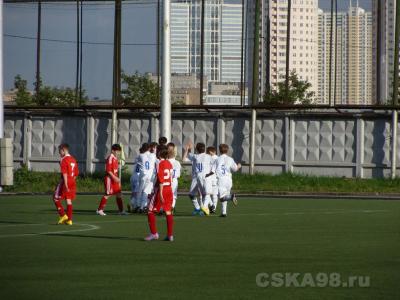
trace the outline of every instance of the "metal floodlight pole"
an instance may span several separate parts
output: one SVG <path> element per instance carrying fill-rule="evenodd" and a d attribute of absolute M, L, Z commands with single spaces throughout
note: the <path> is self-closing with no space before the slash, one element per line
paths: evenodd
<path fill-rule="evenodd" d="M 80 9 L 79 0 L 76 0 L 76 36 L 77 40 L 76 47 L 76 73 L 75 92 L 75 105 L 78 106 L 79 100 L 79 80 L 80 60 L 80 13 Z"/>
<path fill-rule="evenodd" d="M 0 138 L 4 138 L 4 117 L 3 96 L 3 23 L 1 20 L 0 25 Z M 3 0 L 0 0 L 0 19 L 3 20 Z"/>
<path fill-rule="evenodd" d="M 250 128 L 249 167 L 249 172 L 252 176 L 254 174 L 255 164 L 255 136 L 256 124 L 257 112 L 254 106 L 258 105 L 259 83 L 259 66 L 260 30 L 260 21 L 261 5 L 260 0 L 256 0 L 255 4 L 254 35 L 253 63 L 252 94 L 252 102 L 251 119 Z"/>
<path fill-rule="evenodd" d="M 40 76 L 40 67 L 41 47 L 41 15 L 42 7 L 41 0 L 39 0 L 38 3 L 38 10 L 37 27 L 37 31 L 36 50 L 36 82 L 35 87 L 36 95 L 38 95 L 40 91 L 40 85 L 41 81 Z"/>
<path fill-rule="evenodd" d="M 243 106 L 244 100 L 244 79 L 243 75 L 244 67 L 244 48 L 245 24 L 244 26 L 245 18 L 245 0 L 242 0 L 242 17 L 241 40 L 241 67 L 240 94 L 240 105 Z"/>
<path fill-rule="evenodd" d="M 377 18 L 376 27 L 376 34 L 377 38 L 376 45 L 376 70 L 375 74 L 376 78 L 375 82 L 376 88 L 376 100 L 377 104 L 383 104 L 386 99 L 382 99 L 381 94 L 381 82 L 382 84 L 381 75 L 381 61 L 382 63 L 381 56 L 381 45 L 382 39 L 381 35 L 382 25 L 382 17 L 381 15 L 382 11 L 381 7 L 382 5 L 381 1 L 375 1 L 374 5 L 376 5 Z"/>
<path fill-rule="evenodd" d="M 335 0 L 331 0 L 331 12 L 330 17 L 331 15 L 330 34 L 330 47 L 329 66 L 329 75 L 328 92 L 329 92 L 328 96 L 329 102 L 329 106 L 332 106 L 332 73 L 333 53 L 333 12 L 334 6 L 333 1 Z M 337 29 L 336 27 L 335 32 Z"/>
<path fill-rule="evenodd" d="M 113 74 L 113 85 L 112 104 L 115 106 L 120 104 L 120 97 L 121 75 L 121 0 L 115 0 L 115 6 L 114 29 L 114 51 Z"/>
<path fill-rule="evenodd" d="M 203 89 L 204 81 L 204 54 L 205 34 L 205 0 L 201 0 L 201 20 L 200 39 L 201 39 L 200 46 L 200 105 L 204 105 L 204 93 Z"/>
<path fill-rule="evenodd" d="M 161 105 L 160 128 L 160 135 L 165 137 L 169 140 L 171 140 L 171 90 L 170 57 L 170 4 L 171 6 L 170 0 L 164 0 L 163 13 L 163 40 L 162 63 L 162 94 Z"/>
<path fill-rule="evenodd" d="M 290 67 L 290 49 L 291 29 L 291 0 L 288 0 L 287 20 L 287 24 L 286 43 L 286 77 L 285 82 L 286 94 L 287 99 L 289 95 L 289 87 Z"/>
<path fill-rule="evenodd" d="M 399 54 L 400 32 L 400 0 L 396 0 L 396 12 L 395 25 L 396 23 L 395 30 L 395 35 L 394 66 L 394 72 L 393 91 L 393 105 L 398 105 L 399 89 Z"/>
<path fill-rule="evenodd" d="M 156 62 L 157 63 L 156 67 L 157 79 L 158 95 L 159 97 L 160 81 L 160 13 L 161 5 L 160 1 L 162 0 L 158 0 L 157 3 L 157 19 L 156 23 L 157 31 L 157 39 Z"/>
<path fill-rule="evenodd" d="M 336 104 L 337 92 L 337 63 L 338 47 L 338 43 L 337 39 L 338 33 L 337 35 L 338 29 L 338 19 L 337 15 L 338 13 L 338 9 L 337 0 L 335 0 L 335 59 L 334 80 L 334 89 L 333 106 L 337 105 Z"/>
<path fill-rule="evenodd" d="M 82 100 L 82 74 L 83 56 L 83 0 L 80 0 L 80 59 L 79 82 L 79 97 L 80 103 Z"/>

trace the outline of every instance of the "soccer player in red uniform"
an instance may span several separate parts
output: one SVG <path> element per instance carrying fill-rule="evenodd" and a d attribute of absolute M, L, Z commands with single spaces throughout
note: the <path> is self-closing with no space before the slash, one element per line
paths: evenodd
<path fill-rule="evenodd" d="M 78 165 L 75 158 L 69 154 L 69 144 L 61 144 L 58 148 L 61 159 L 60 161 L 61 177 L 60 181 L 56 188 L 53 198 L 56 207 L 59 215 L 59 219 L 58 224 L 72 225 L 72 216 L 73 212 L 72 207 L 72 200 L 74 200 L 76 196 L 76 178 L 79 174 Z M 64 208 L 60 200 L 66 200 L 67 204 L 67 212 L 66 214 Z"/>
<path fill-rule="evenodd" d="M 121 180 L 119 177 L 119 165 L 117 157 L 121 151 L 121 147 L 118 143 L 111 146 L 111 154 L 107 157 L 106 162 L 106 175 L 104 179 L 105 193 L 101 200 L 98 208 L 96 212 L 97 214 L 102 216 L 106 216 L 104 209 L 107 203 L 108 198 L 113 195 L 116 195 L 116 201 L 118 206 L 119 214 L 123 215 L 127 213 L 123 210 L 123 205 L 121 189 Z"/>
<path fill-rule="evenodd" d="M 162 208 L 165 213 L 167 224 L 167 235 L 164 241 L 173 241 L 173 221 L 172 208 L 173 198 L 172 183 L 173 167 L 171 163 L 168 159 L 168 149 L 164 144 L 158 147 L 158 155 L 160 159 L 157 172 L 157 181 L 155 187 L 155 195 L 150 200 L 148 206 L 148 221 L 151 233 L 145 238 L 146 241 L 157 240 L 159 237 L 156 226 L 156 215 Z"/>

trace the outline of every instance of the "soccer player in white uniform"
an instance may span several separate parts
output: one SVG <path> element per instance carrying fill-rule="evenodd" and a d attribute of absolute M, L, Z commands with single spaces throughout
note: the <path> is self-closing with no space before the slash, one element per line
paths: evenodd
<path fill-rule="evenodd" d="M 181 173 L 181 166 L 180 162 L 176 160 L 176 157 L 177 153 L 175 145 L 172 143 L 168 143 L 167 146 L 168 148 L 169 160 L 173 166 L 172 181 L 173 200 L 172 207 L 173 211 L 175 208 L 178 190 L 178 178 L 180 177 Z"/>
<path fill-rule="evenodd" d="M 206 153 L 211 156 L 212 162 L 212 174 L 208 177 L 211 182 L 212 187 L 211 198 L 212 202 L 209 208 L 210 208 L 210 213 L 214 214 L 216 211 L 217 206 L 218 202 L 218 189 L 216 171 L 216 162 L 218 158 L 216 154 L 216 148 L 212 146 L 208 146 L 206 150 Z"/>
<path fill-rule="evenodd" d="M 128 205 L 128 212 L 137 212 L 140 207 L 140 198 L 139 191 L 140 183 L 139 179 L 140 175 L 140 170 L 138 165 L 139 157 L 139 155 L 135 160 L 134 166 L 133 167 L 133 171 L 130 179 L 131 187 L 131 197 L 130 202 Z M 143 153 L 142 146 L 139 150 L 139 154 Z"/>
<path fill-rule="evenodd" d="M 219 198 L 221 202 L 221 217 L 227 217 L 227 202 L 232 201 L 234 205 L 237 205 L 237 200 L 235 194 L 231 194 L 232 184 L 232 172 L 238 171 L 241 167 L 240 163 L 236 164 L 232 158 L 227 155 L 229 148 L 229 146 L 225 144 L 220 144 L 219 147 L 220 156 L 218 158 L 216 162 L 216 172 L 218 183 L 218 188 Z"/>
<path fill-rule="evenodd" d="M 201 215 L 201 210 L 204 214 L 209 215 L 208 205 L 211 201 L 210 195 L 212 191 L 211 181 L 205 179 L 212 174 L 211 173 L 212 161 L 211 156 L 205 153 L 205 143 L 196 143 L 196 150 L 197 154 L 191 153 L 192 147 L 193 146 L 190 142 L 185 148 L 183 160 L 188 160 L 192 162 L 192 182 L 189 194 L 190 199 L 191 199 L 195 209 L 193 213 L 195 215 Z M 204 204 L 203 202 L 201 206 L 198 202 L 196 197 L 197 193 L 200 193 L 204 200 Z"/>
<path fill-rule="evenodd" d="M 143 153 L 139 155 L 138 163 L 139 169 L 139 176 L 140 188 L 139 186 L 140 207 L 138 211 L 139 213 L 146 212 L 147 208 L 148 201 L 148 197 L 153 191 L 153 180 L 155 168 L 155 156 L 149 150 L 150 146 L 146 142 L 142 146 Z"/>

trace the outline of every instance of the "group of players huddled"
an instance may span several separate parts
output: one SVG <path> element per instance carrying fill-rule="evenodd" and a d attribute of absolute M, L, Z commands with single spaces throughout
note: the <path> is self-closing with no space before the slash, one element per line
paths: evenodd
<path fill-rule="evenodd" d="M 144 143 L 139 150 L 139 155 L 135 160 L 133 172 L 131 178 L 131 197 L 128 206 L 128 212 L 125 212 L 122 197 L 119 159 L 122 149 L 119 144 L 112 145 L 111 152 L 106 160 L 104 183 L 105 192 L 95 213 L 101 216 L 106 216 L 105 207 L 110 196 L 115 195 L 119 214 L 124 215 L 131 213 L 147 213 L 150 234 L 144 239 L 148 241 L 155 240 L 159 238 L 156 226 L 156 214 L 165 213 L 167 224 L 167 232 L 166 241 L 173 241 L 173 213 L 175 209 L 178 189 L 178 180 L 181 174 L 181 163 L 176 159 L 177 153 L 176 146 L 172 143 L 167 143 L 166 137 L 161 137 L 158 143 Z M 236 172 L 241 166 L 228 156 L 229 146 L 225 144 L 219 145 L 219 157 L 215 148 L 211 146 L 206 148 L 205 143 L 197 143 L 194 150 L 191 142 L 185 146 L 182 161 L 192 163 L 192 180 L 189 195 L 194 207 L 193 215 L 208 215 L 216 212 L 218 199 L 221 203 L 221 217 L 227 217 L 227 203 L 231 200 L 237 206 L 236 195 L 231 193 L 232 185 L 232 172 Z M 72 201 L 76 196 L 76 178 L 79 174 L 77 162 L 69 153 L 69 147 L 67 143 L 59 146 L 61 177 L 60 181 L 56 188 L 53 199 L 59 215 L 58 224 L 72 225 Z M 61 203 L 61 199 L 67 201 L 67 213 Z"/>

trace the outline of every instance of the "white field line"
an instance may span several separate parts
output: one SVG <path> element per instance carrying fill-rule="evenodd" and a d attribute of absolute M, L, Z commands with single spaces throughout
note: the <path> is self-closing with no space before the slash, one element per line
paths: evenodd
<path fill-rule="evenodd" d="M 67 233 L 85 232 L 89 231 L 96 230 L 100 229 L 100 227 L 95 225 L 89 224 L 80 224 L 76 223 L 76 225 L 86 226 L 88 228 L 76 229 L 68 230 L 56 231 L 52 231 L 36 233 L 16 234 L 4 235 L 0 235 L 0 238 L 17 237 L 39 236 L 42 235 L 53 235 Z M 47 224 L 26 224 L 29 225 L 49 225 Z"/>

